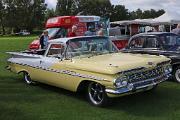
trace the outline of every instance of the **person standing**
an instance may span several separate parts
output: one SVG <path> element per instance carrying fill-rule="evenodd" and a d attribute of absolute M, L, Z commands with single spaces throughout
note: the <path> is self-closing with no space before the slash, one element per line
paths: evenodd
<path fill-rule="evenodd" d="M 68 37 L 76 37 L 77 35 L 76 36 L 77 26 L 73 25 L 72 28 L 72 30 L 68 33 Z"/>
<path fill-rule="evenodd" d="M 46 29 L 41 36 L 40 39 L 41 50 L 42 49 L 46 49 L 48 45 L 49 36 L 48 35 L 48 31 Z"/>
<path fill-rule="evenodd" d="M 180 35 L 180 22 L 177 26 L 178 27 L 174 29 L 173 28 L 172 33 L 178 34 L 176 35 Z"/>
<path fill-rule="evenodd" d="M 93 26 L 89 26 L 88 29 L 89 30 L 85 32 L 84 36 L 95 36 L 96 35 L 95 28 Z"/>
<path fill-rule="evenodd" d="M 104 36 L 104 33 L 102 28 L 98 31 L 97 32 L 97 36 Z"/>

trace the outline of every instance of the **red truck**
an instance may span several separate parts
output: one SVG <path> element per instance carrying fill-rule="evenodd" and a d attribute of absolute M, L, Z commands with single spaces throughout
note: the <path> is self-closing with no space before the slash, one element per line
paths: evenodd
<path fill-rule="evenodd" d="M 45 27 L 49 34 L 49 38 L 50 40 L 53 39 L 65 37 L 67 37 L 67 34 L 70 29 L 71 31 L 72 26 L 75 25 L 77 26 L 77 33 L 76 31 L 77 36 L 83 36 L 89 26 L 94 26 L 95 29 L 98 29 L 99 26 L 103 24 L 100 17 L 98 16 L 58 16 L 60 17 L 56 17 L 48 19 L 46 23 Z M 128 39 L 123 37 L 122 39 L 118 39 L 118 41 L 115 37 L 111 37 L 112 39 L 112 40 L 117 47 L 117 48 L 121 49 L 125 47 L 125 46 L 128 42 Z M 40 48 L 40 46 L 39 39 L 33 41 L 32 42 L 29 46 L 29 49 L 32 50 L 36 50 Z M 108 25 L 103 25 L 103 28 L 107 30 L 108 32 Z"/>
<path fill-rule="evenodd" d="M 78 29 L 77 30 L 77 36 L 83 36 L 85 32 L 86 32 L 88 27 L 93 25 L 96 29 L 98 26 L 98 22 L 100 21 L 100 17 L 98 16 L 59 16 L 61 17 L 56 17 L 48 19 L 45 27 L 49 34 L 49 38 L 50 40 L 53 39 L 65 37 L 67 36 L 68 30 L 71 30 L 72 26 L 75 25 L 76 25 Z M 32 50 L 36 50 L 40 48 L 39 38 L 38 40 L 34 40 L 29 46 L 29 49 Z"/>

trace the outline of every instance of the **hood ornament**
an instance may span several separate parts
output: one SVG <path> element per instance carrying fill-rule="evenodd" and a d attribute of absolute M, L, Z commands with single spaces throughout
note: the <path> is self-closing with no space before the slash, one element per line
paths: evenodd
<path fill-rule="evenodd" d="M 117 65 L 109 64 L 110 67 L 119 67 Z"/>
<path fill-rule="evenodd" d="M 154 63 L 152 62 L 148 62 L 148 65 L 154 65 Z"/>

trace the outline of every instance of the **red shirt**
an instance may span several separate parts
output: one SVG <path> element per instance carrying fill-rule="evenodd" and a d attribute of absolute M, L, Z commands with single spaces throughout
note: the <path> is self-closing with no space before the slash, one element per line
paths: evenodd
<path fill-rule="evenodd" d="M 68 35 L 68 37 L 76 37 L 76 33 L 74 32 L 69 32 Z"/>

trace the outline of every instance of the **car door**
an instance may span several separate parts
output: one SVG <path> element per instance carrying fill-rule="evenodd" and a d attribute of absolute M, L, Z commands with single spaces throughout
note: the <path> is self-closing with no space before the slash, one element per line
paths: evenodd
<path fill-rule="evenodd" d="M 123 52 L 138 53 L 140 53 L 144 51 L 145 37 L 141 36 L 136 36 L 138 37 L 134 37 L 131 39 L 130 40 L 127 47 L 123 50 Z"/>
<path fill-rule="evenodd" d="M 146 36 L 145 40 L 144 49 L 143 48 L 144 53 L 146 53 L 156 55 L 161 55 L 159 54 L 163 53 L 162 43 L 161 42 L 158 36 Z"/>
<path fill-rule="evenodd" d="M 38 62 L 37 60 L 37 67 L 33 72 L 33 78 L 40 82 L 48 84 L 59 87 L 61 87 L 63 82 L 62 81 L 66 80 L 65 76 L 60 71 L 64 69 L 65 65 L 63 59 L 63 55 L 65 48 L 66 47 L 59 44 L 50 44 L 45 53 L 45 55 L 40 58 Z"/>
<path fill-rule="evenodd" d="M 127 51 L 133 53 L 149 54 L 158 55 L 162 52 L 163 52 L 162 49 L 161 45 L 162 46 L 161 42 L 160 42 L 158 37 L 156 36 L 138 36 L 140 37 L 136 37 L 131 40 L 128 47 Z M 143 43 L 142 47 L 136 48 L 138 47 L 132 47 L 136 40 L 140 38 L 141 40 L 142 38 L 144 42 Z"/>

